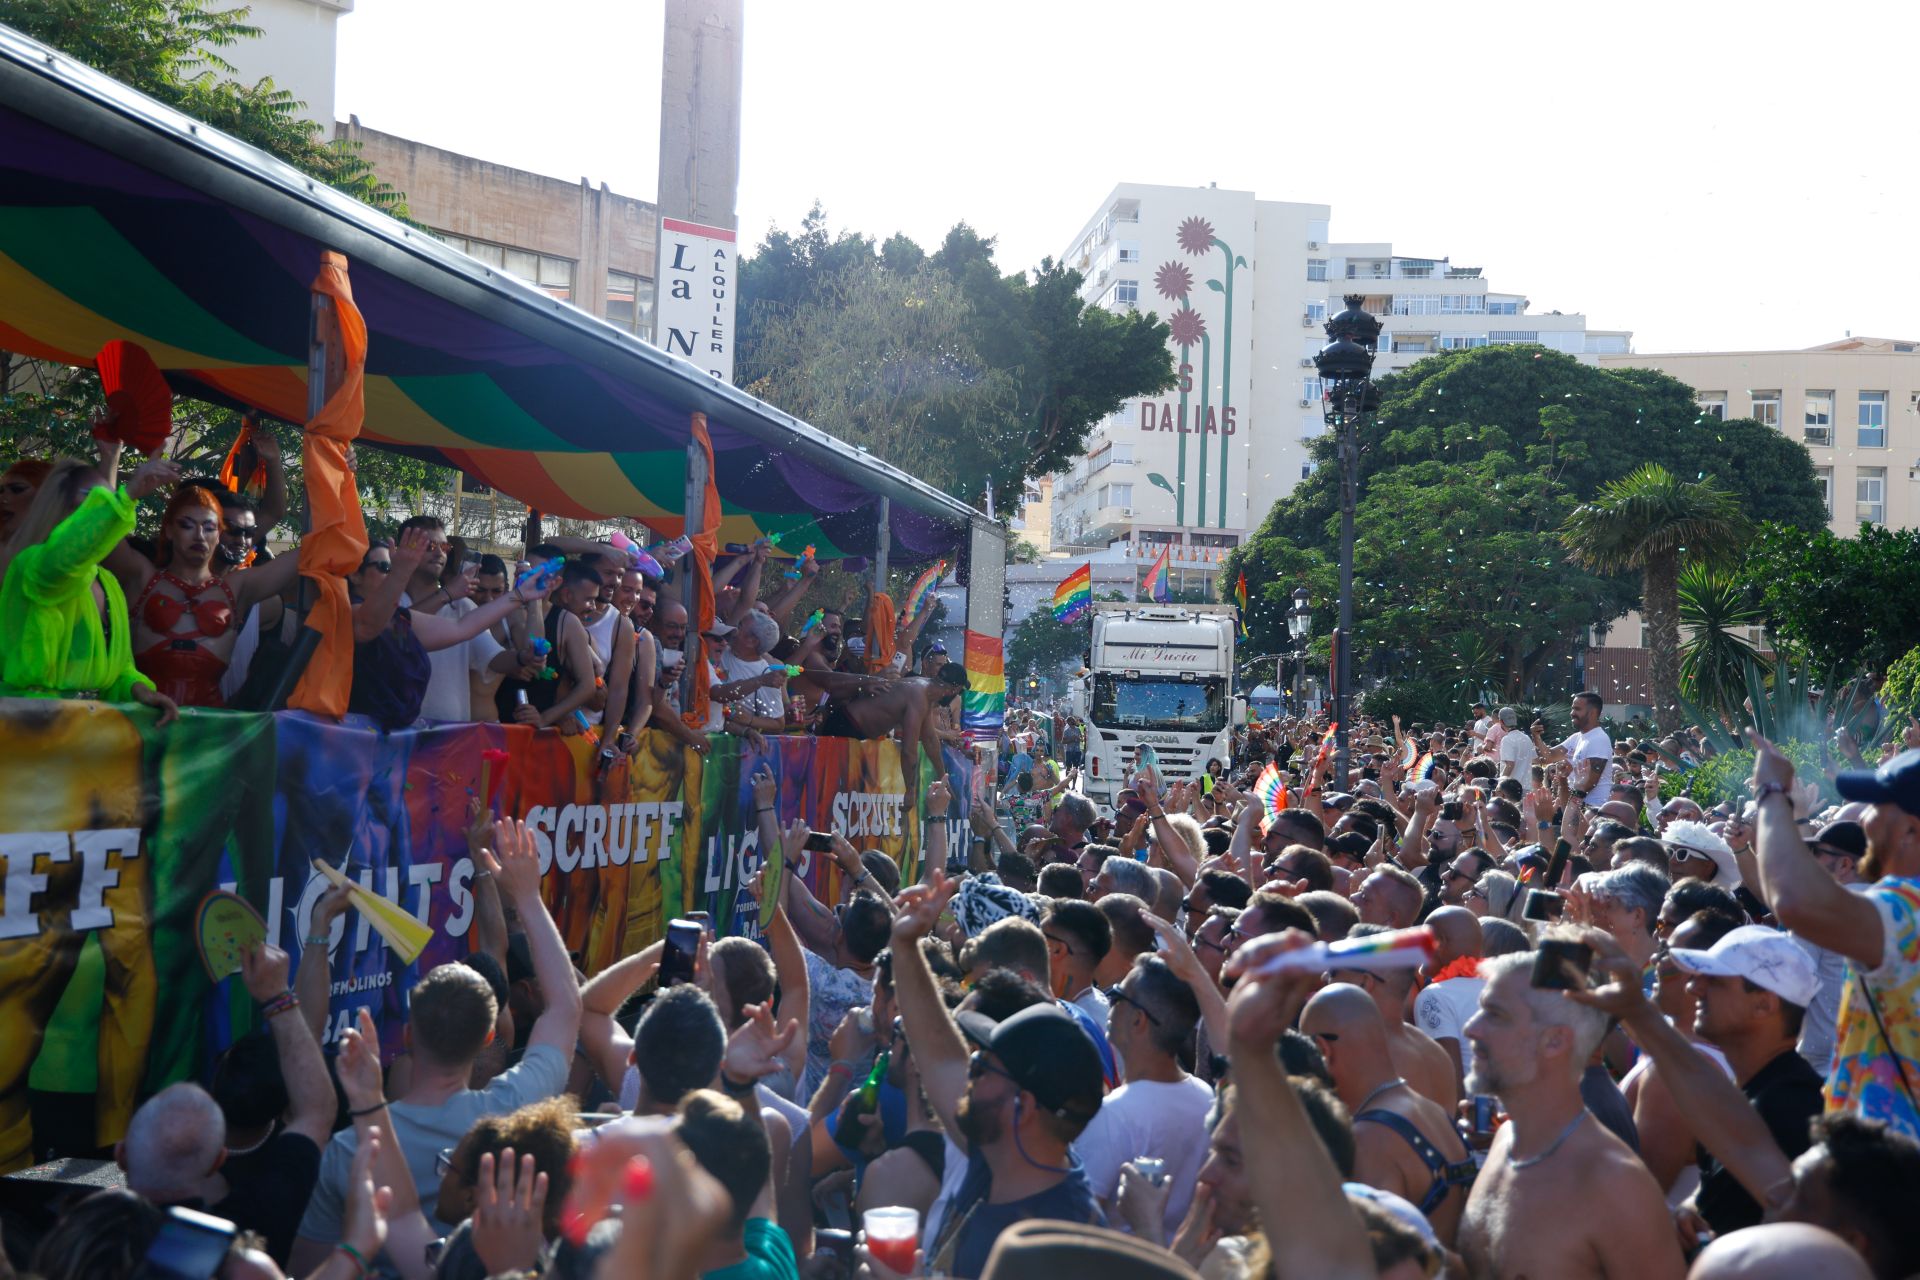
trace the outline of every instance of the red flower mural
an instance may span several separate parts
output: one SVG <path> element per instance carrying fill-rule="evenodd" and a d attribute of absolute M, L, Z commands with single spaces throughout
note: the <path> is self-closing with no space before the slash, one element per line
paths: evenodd
<path fill-rule="evenodd" d="M 1169 261 L 1158 269 L 1155 276 L 1155 287 L 1162 297 L 1172 300 L 1185 299 L 1193 286 L 1193 276 L 1189 269 L 1176 261 Z"/>
<path fill-rule="evenodd" d="M 1199 344 L 1206 331 L 1204 318 L 1188 306 L 1184 306 L 1169 318 L 1172 339 L 1177 345 L 1188 347 Z"/>
<path fill-rule="evenodd" d="M 1214 241 L 1214 230 L 1204 218 L 1194 216 L 1186 219 L 1181 223 L 1177 231 L 1177 240 L 1182 250 L 1190 255 L 1197 256 L 1208 253 Z"/>

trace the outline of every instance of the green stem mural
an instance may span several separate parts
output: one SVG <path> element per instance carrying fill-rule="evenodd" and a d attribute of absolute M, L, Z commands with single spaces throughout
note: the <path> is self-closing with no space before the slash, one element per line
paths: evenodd
<path fill-rule="evenodd" d="M 1201 343 L 1202 357 L 1201 368 L 1200 405 L 1192 427 L 1199 435 L 1198 500 L 1196 504 L 1197 527 L 1206 527 L 1207 458 L 1207 437 L 1205 428 L 1212 386 L 1210 372 L 1211 334 L 1203 335 Z"/>
<path fill-rule="evenodd" d="M 1232 388 L 1231 371 L 1234 312 L 1234 280 L 1237 269 L 1246 265 L 1245 258 L 1236 256 L 1229 245 L 1215 236 L 1210 243 L 1222 251 L 1226 259 L 1225 284 L 1212 280 L 1207 281 L 1209 287 L 1223 293 L 1224 305 L 1222 382 L 1221 386 L 1218 461 L 1218 508 L 1217 527 L 1227 528 L 1227 504 L 1229 477 L 1228 411 L 1231 405 Z M 1205 486 L 1204 441 L 1203 437 L 1202 490 L 1201 507 L 1203 514 L 1205 507 Z M 1205 525 L 1204 513 L 1199 524 Z"/>

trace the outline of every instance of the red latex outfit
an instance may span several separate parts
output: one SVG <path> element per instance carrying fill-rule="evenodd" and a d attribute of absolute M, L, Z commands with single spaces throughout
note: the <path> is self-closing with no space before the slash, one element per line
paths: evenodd
<path fill-rule="evenodd" d="M 213 653 L 198 641 L 223 636 L 233 624 L 238 600 L 224 579 L 216 577 L 195 587 L 164 570 L 155 571 L 131 611 L 163 640 L 136 655 L 136 667 L 179 705 L 218 708 L 226 705 L 219 686 L 230 661 Z M 180 592 L 180 597 L 156 593 L 154 587 L 163 579 Z M 178 633 L 174 630 L 190 612 L 195 629 Z M 201 599 L 217 589 L 220 598 Z"/>

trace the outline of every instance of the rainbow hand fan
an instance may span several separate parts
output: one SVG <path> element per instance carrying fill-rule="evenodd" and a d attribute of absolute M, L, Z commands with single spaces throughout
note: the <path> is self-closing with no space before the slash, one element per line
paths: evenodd
<path fill-rule="evenodd" d="M 1418 755 L 1417 743 L 1410 737 L 1405 740 L 1400 766 L 1403 771 L 1408 771 L 1414 768 Z"/>
<path fill-rule="evenodd" d="M 1428 752 L 1420 756 L 1413 766 L 1408 781 L 1421 781 L 1430 780 L 1433 772 L 1435 762 L 1432 753 Z"/>
<path fill-rule="evenodd" d="M 902 626 L 910 624 L 933 596 L 947 568 L 947 561 L 940 560 L 917 578 L 906 593 L 904 610 L 900 620 Z"/>
<path fill-rule="evenodd" d="M 1276 817 L 1289 807 L 1289 798 L 1287 790 L 1279 772 L 1273 764 L 1269 763 L 1255 782 L 1253 791 L 1268 819 Z"/>

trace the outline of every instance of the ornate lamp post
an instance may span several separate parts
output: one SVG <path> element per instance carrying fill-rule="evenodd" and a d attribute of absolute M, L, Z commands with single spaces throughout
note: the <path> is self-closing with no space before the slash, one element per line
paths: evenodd
<path fill-rule="evenodd" d="M 1286 615 L 1289 634 L 1296 650 L 1296 663 L 1293 685 L 1293 710 L 1297 715 L 1301 706 L 1300 688 L 1301 676 L 1305 666 L 1306 648 L 1311 628 L 1311 614 L 1308 602 L 1308 592 L 1303 588 L 1296 588 L 1292 594 L 1293 604 Z"/>
<path fill-rule="evenodd" d="M 1335 788 L 1344 790 L 1348 784 L 1351 702 L 1352 575 L 1359 422 L 1378 407 L 1378 390 L 1369 379 L 1381 322 L 1362 309 L 1363 294 L 1345 295 L 1346 310 L 1326 321 L 1325 330 L 1330 340 L 1314 359 L 1325 388 L 1323 417 L 1336 436 L 1340 472 L 1341 516 L 1339 600 L 1338 624 L 1333 637 L 1336 756 Z"/>

